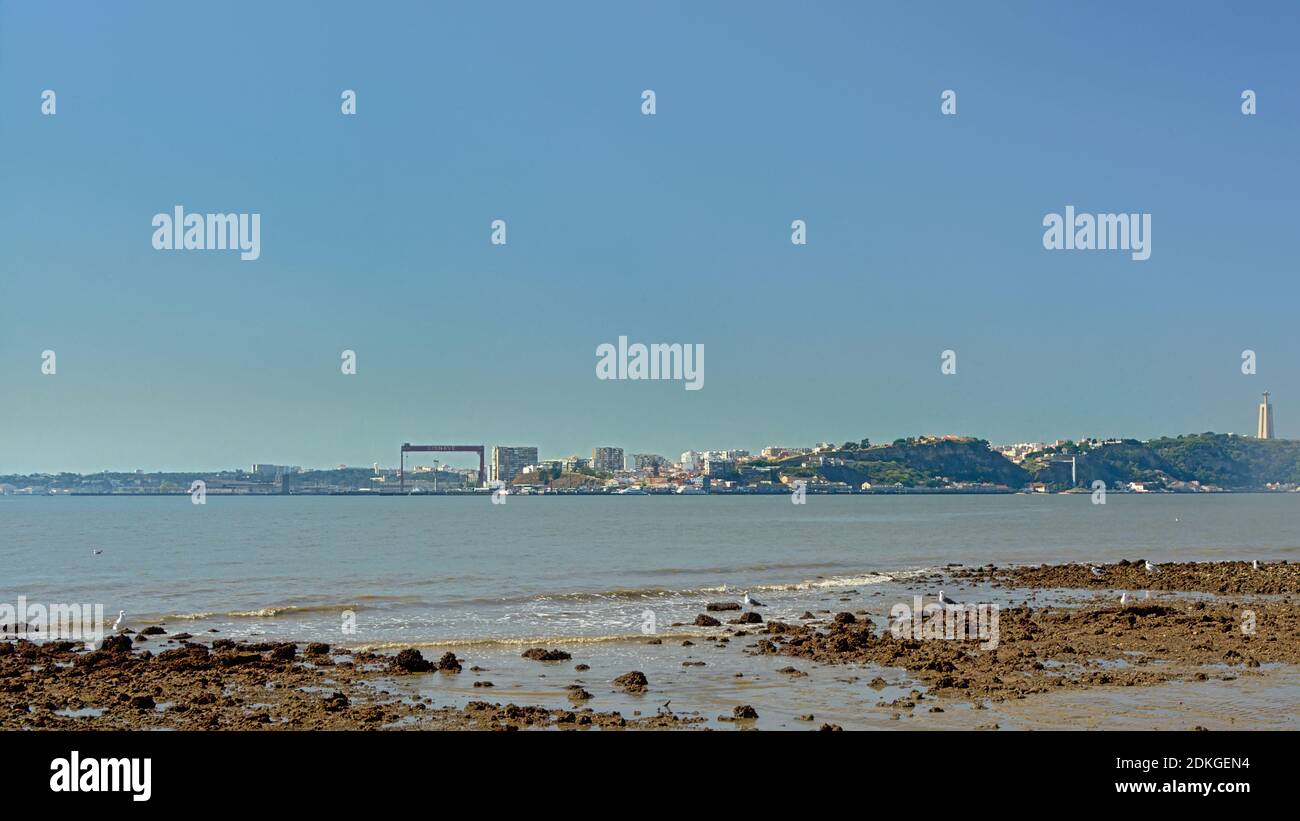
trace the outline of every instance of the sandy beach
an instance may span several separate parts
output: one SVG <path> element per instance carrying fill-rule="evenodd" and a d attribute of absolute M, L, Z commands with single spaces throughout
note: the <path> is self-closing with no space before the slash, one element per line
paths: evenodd
<path fill-rule="evenodd" d="M 950 568 L 917 584 L 946 589 L 968 602 L 996 589 L 1003 597 L 995 648 L 973 636 L 952 639 L 899 637 L 879 604 L 806 613 L 796 620 L 769 620 L 757 612 L 720 609 L 702 612 L 696 623 L 614 648 L 591 645 L 551 647 L 382 652 L 312 643 L 238 641 L 159 626 L 111 637 L 95 652 L 70 642 L 0 642 L 0 725 L 7 729 L 572 729 L 850 729 L 863 728 L 1005 729 L 1038 726 L 1191 728 L 1270 725 L 1248 707 L 1280 711 L 1278 699 L 1295 698 L 1300 651 L 1300 567 L 1283 563 L 1216 562 L 1168 564 L 1149 572 L 1140 561 L 1091 566 Z M 1214 706 L 1241 693 L 1231 709 Z"/>

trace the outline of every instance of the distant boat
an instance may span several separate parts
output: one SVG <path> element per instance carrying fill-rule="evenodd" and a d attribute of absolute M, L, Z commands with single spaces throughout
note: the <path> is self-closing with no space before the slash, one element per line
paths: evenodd
<path fill-rule="evenodd" d="M 615 491 L 615 495 L 648 495 L 642 488 L 634 486 Z"/>
<path fill-rule="evenodd" d="M 702 489 L 698 487 L 689 485 L 682 485 L 677 488 L 675 492 L 678 495 L 706 495 L 706 492 Z"/>

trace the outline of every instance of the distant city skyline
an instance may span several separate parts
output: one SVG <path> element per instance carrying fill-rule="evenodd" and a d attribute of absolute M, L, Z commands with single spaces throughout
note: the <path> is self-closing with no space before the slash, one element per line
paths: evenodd
<path fill-rule="evenodd" d="M 494 5 L 293 6 L 237 2 L 222 11 L 144 1 L 127 5 L 0 5 L 0 473 L 226 469 L 260 463 L 312 466 L 396 464 L 401 442 L 525 443 L 552 459 L 607 446 L 648 454 L 955 433 L 1004 443 L 1258 430 L 1257 401 L 1266 388 L 1281 402 L 1273 437 L 1300 437 L 1300 365 L 1295 352 L 1294 199 L 1300 184 L 1298 6 L 1232 7 L 1209 3 L 1124 7 L 1124 21 L 1080 7 L 825 3 L 794 11 L 778 3 Z M 706 351 L 707 381 L 598 379 L 599 346 L 621 338 Z M 1043 217 L 1071 208 L 1082 214 L 1143 214 L 1144 253 L 1045 249 Z M 248 250 L 197 250 L 156 250 L 154 219 L 181 214 L 231 214 L 248 225 Z M 1258 113 L 1241 113 L 1243 89 L 1257 94 Z M 42 114 L 43 91 L 57 91 L 57 114 Z M 642 91 L 655 91 L 657 112 L 642 114 Z M 343 91 L 355 90 L 355 115 L 340 111 Z M 941 113 L 944 90 L 956 92 L 956 114 Z M 57 373 L 43 372 L 45 351 L 57 355 Z M 791 243 L 796 220 L 807 244 Z"/>
<path fill-rule="evenodd" d="M 607 445 L 590 447 L 591 458 L 582 456 L 583 449 L 551 453 L 535 446 L 483 444 L 492 453 L 486 474 L 493 481 L 510 481 L 525 467 L 563 461 L 567 467 L 589 466 L 598 471 L 632 470 L 631 461 L 659 456 L 674 464 L 689 464 L 693 467 L 711 452 L 733 460 L 737 454 L 766 456 L 766 451 L 811 451 L 823 445 L 835 447 L 863 439 L 831 437 L 806 441 L 772 442 L 759 446 L 707 448 L 659 451 L 633 451 L 622 447 Z M 163 468 L 105 467 L 89 470 L 54 469 L 8 470 L 0 464 L 0 475 L 25 474 L 146 472 L 239 471 L 274 477 L 283 472 L 365 468 L 397 472 L 404 463 L 400 457 L 391 464 L 381 459 L 358 463 L 337 462 L 307 465 L 254 462 L 247 469 L 237 465 L 195 467 L 171 466 Z M 1165 432 L 1154 437 L 1137 437 L 1120 435 L 1098 436 L 1091 434 L 1008 441 L 996 441 L 975 434 L 926 432 L 879 439 L 867 437 L 873 445 L 888 444 L 898 439 L 936 437 L 967 437 L 986 440 L 992 449 L 1002 451 L 1010 458 L 1013 452 L 1022 452 L 1030 445 L 1051 445 L 1062 442 L 1137 440 L 1203 433 L 1208 431 Z M 1274 439 L 1271 393 L 1266 391 L 1258 409 L 1258 427 L 1254 439 Z M 471 469 L 472 454 L 441 454 L 434 460 L 432 453 L 426 458 L 441 470 L 462 472 Z M 407 457 L 407 469 L 413 472 L 420 466 L 418 457 Z M 1216 433 L 1245 436 L 1234 431 L 1212 431 Z M 466 465 L 453 464 L 459 455 Z"/>

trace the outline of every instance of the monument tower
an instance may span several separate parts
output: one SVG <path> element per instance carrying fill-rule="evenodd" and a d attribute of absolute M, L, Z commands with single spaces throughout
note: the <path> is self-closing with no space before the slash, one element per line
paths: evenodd
<path fill-rule="evenodd" d="M 1274 430 L 1273 409 L 1269 400 L 1270 392 L 1263 392 L 1263 400 L 1260 404 L 1258 410 L 1257 438 L 1262 439 L 1274 439 Z"/>

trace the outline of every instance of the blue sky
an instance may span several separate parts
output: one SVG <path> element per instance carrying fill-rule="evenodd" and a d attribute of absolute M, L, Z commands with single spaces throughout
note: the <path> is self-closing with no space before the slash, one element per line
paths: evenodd
<path fill-rule="evenodd" d="M 1300 436 L 1300 376 L 1295 337 L 1300 18 L 1296 4 L 855 3 L 425 3 L 41 4 L 0 2 L 0 471 L 219 468 L 266 462 L 311 465 L 394 463 L 401 441 L 537 445 L 545 457 L 588 452 L 596 444 L 657 453 L 953 432 L 1004 442 L 1096 435 L 1150 436 L 1210 430 L 1252 433 L 1259 392 L 1273 391 L 1279 436 Z M 180 204 L 195 212 L 260 212 L 263 254 L 254 263 L 225 252 L 153 250 L 151 218 Z M 1151 213 L 1153 254 L 1044 251 L 1041 219 L 1065 209 Z M 595 379 L 596 347 L 618 338 L 705 345 L 705 386 Z M 940 115 L 942 90 L 958 92 L 958 116 Z M 808 245 L 790 244 L 791 220 L 807 220 Z M 357 90 L 357 116 L 340 114 L 341 90 Z M 1258 92 L 1258 115 L 1240 114 L 1242 89 Z M 507 220 L 508 245 L 491 245 L 489 224 Z M 57 91 L 57 115 L 40 115 L 41 90 Z M 1258 352 L 1258 375 L 1240 374 L 1241 351 Z M 940 375 L 942 350 L 957 351 L 958 374 Z M 358 374 L 340 374 L 342 350 L 357 351 Z M 641 90 L 657 92 L 657 114 L 641 115 Z M 40 374 L 44 349 L 57 352 L 58 375 Z"/>

